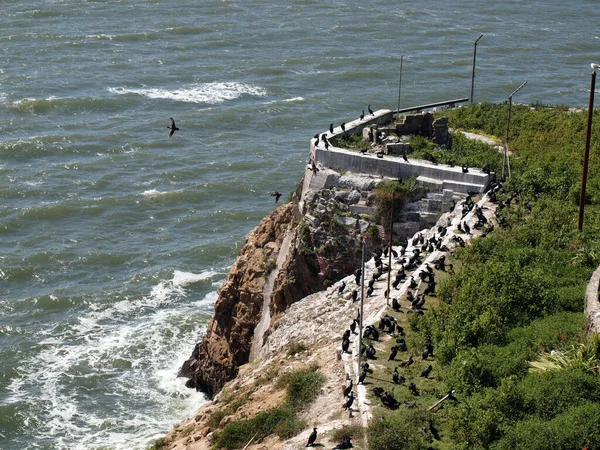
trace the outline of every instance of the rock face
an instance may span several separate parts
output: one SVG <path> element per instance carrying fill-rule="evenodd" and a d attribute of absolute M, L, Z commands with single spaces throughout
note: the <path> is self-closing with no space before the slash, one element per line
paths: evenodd
<path fill-rule="evenodd" d="M 261 221 L 259 225 L 248 234 L 238 257 L 229 272 L 223 285 L 220 289 L 213 317 L 209 323 L 206 334 L 201 342 L 196 345 L 190 358 L 184 363 L 179 372 L 179 376 L 190 378 L 188 385 L 204 392 L 211 397 L 221 389 L 225 383 L 237 375 L 239 366 L 248 362 L 255 328 L 261 318 L 263 303 L 263 292 L 268 273 L 272 267 L 286 232 L 297 233 L 297 227 L 293 227 L 294 205 L 289 203 L 279 207 Z M 287 261 L 276 280 L 270 307 L 272 313 L 284 310 L 289 305 L 309 294 L 319 290 L 323 287 L 318 281 L 318 263 L 310 261 L 314 256 L 294 252 L 291 258 Z"/>

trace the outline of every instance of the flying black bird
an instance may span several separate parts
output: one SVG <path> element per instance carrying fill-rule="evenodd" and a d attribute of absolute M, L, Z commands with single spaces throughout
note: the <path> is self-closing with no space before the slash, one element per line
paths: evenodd
<path fill-rule="evenodd" d="M 372 110 L 370 105 L 368 105 L 368 110 L 371 115 L 375 115 L 374 114 L 373 110 Z"/>
<path fill-rule="evenodd" d="M 277 191 L 272 191 L 274 192 L 270 192 L 270 195 L 275 197 L 275 202 L 277 203 L 282 194 Z"/>
<path fill-rule="evenodd" d="M 317 428 L 315 427 L 314 426 L 313 430 L 308 439 L 307 445 L 306 446 L 308 447 L 312 447 L 316 440 L 317 436 Z"/>
<path fill-rule="evenodd" d="M 179 130 L 178 126 L 177 128 L 174 120 L 172 117 L 170 119 L 171 125 L 166 128 L 168 128 L 170 129 L 169 138 L 172 137 L 175 131 L 179 131 Z"/>

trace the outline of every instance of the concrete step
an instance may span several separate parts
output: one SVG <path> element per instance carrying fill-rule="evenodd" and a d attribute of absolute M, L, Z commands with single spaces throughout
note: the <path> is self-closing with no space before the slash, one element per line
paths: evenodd
<path fill-rule="evenodd" d="M 417 182 L 423 186 L 433 190 L 440 191 L 442 191 L 444 187 L 443 181 L 441 180 L 420 175 L 416 178 Z"/>
<path fill-rule="evenodd" d="M 464 193 L 473 192 L 483 193 L 485 190 L 485 185 L 481 184 L 477 184 L 461 182 L 448 180 L 443 180 L 443 188 L 452 190 L 452 191 Z"/>

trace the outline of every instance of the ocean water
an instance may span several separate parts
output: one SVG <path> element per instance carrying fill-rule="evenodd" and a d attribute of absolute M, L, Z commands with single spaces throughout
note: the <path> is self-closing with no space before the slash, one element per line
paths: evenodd
<path fill-rule="evenodd" d="M 526 79 L 528 83 L 513 100 L 585 107 L 589 96 L 590 62 L 600 63 L 598 3 L 591 0 L 522 2 L 517 0 L 422 2 L 334 0 L 246 1 L 134 0 L 0 0 L 0 449 L 143 449 L 179 420 L 192 414 L 204 400 L 202 394 L 187 390 L 175 374 L 205 330 L 220 286 L 246 235 L 275 205 L 269 191 L 291 192 L 302 177 L 308 158 L 308 139 L 317 132 L 358 117 L 362 109 L 396 108 L 398 100 L 400 59 L 403 55 L 401 107 L 470 96 L 473 43 L 483 33 L 477 47 L 475 101 L 501 102 Z M 180 130 L 168 139 L 169 116 L 174 118 Z"/>

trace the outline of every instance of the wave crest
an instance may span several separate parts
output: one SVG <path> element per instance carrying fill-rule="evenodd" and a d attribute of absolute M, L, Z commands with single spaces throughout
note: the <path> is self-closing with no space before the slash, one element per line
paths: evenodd
<path fill-rule="evenodd" d="M 108 88 L 109 92 L 120 95 L 133 94 L 144 96 L 153 99 L 165 99 L 179 101 L 187 103 L 194 103 L 217 104 L 236 99 L 244 95 L 259 96 L 266 96 L 267 92 L 264 88 L 236 82 L 215 82 L 211 83 L 203 83 L 184 88 L 173 90 L 154 88 L 141 88 L 133 89 L 121 87 Z"/>

